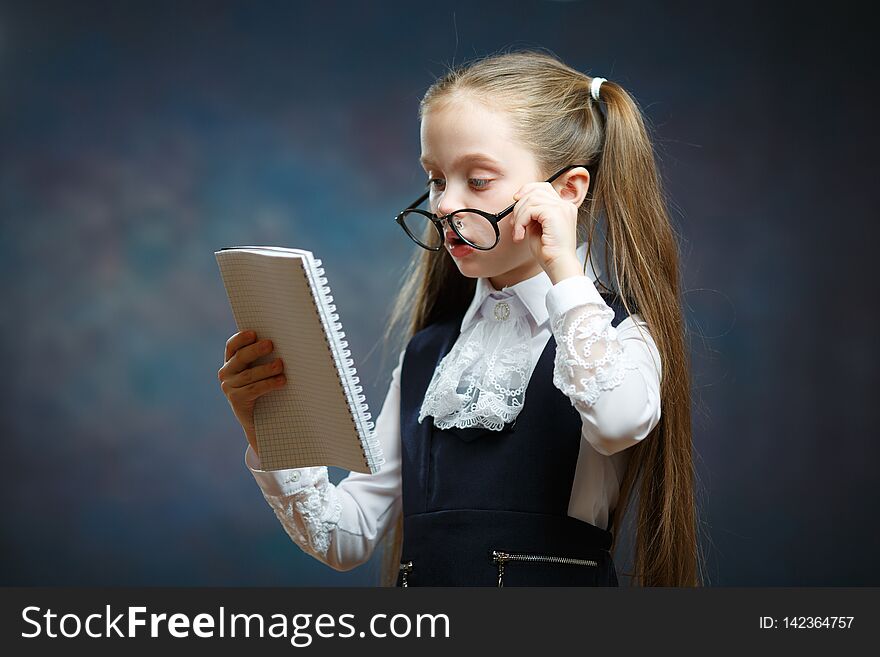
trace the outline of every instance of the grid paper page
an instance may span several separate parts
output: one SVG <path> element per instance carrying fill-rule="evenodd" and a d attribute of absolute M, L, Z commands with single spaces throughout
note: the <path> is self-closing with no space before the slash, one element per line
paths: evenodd
<path fill-rule="evenodd" d="M 308 276 L 308 264 L 301 255 L 228 249 L 215 252 L 238 330 L 255 330 L 258 339 L 272 339 L 274 351 L 255 360 L 250 366 L 258 366 L 279 357 L 284 361 L 285 386 L 262 395 L 256 402 L 254 416 L 258 450 L 263 469 L 271 470 L 320 465 L 331 465 L 369 474 L 370 468 L 340 375 L 338 364 L 328 338 Z"/>

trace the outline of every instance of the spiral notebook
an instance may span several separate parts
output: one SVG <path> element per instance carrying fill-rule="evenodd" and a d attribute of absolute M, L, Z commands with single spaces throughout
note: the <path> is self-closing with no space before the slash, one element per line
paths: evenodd
<path fill-rule="evenodd" d="M 282 358 L 286 384 L 259 397 L 254 410 L 256 440 L 262 468 L 268 470 L 324 465 L 330 465 L 372 475 L 379 471 L 384 459 L 348 346 L 321 261 L 308 250 L 269 246 L 235 246 L 214 251 L 238 330 L 255 330 L 258 339 L 271 339 L 274 351 L 253 361 L 251 367 Z"/>

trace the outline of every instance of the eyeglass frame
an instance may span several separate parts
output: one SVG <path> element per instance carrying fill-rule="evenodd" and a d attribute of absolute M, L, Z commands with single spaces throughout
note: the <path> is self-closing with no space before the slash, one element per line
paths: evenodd
<path fill-rule="evenodd" d="M 395 220 L 403 229 L 410 238 L 422 248 L 434 252 L 440 251 L 443 247 L 445 240 L 442 224 L 453 215 L 465 212 L 475 213 L 489 220 L 492 224 L 496 235 L 494 244 L 489 247 L 480 247 L 467 240 L 459 231 L 454 222 L 449 223 L 456 235 L 464 242 L 473 248 L 485 251 L 495 248 L 500 240 L 500 233 L 497 223 L 514 210 L 517 201 L 498 213 L 492 213 L 472 208 L 463 208 L 439 217 L 432 212 L 417 207 L 429 197 L 431 190 L 429 189 L 415 201 L 397 215 Z M 429 219 L 437 230 L 440 236 L 440 244 L 435 248 L 426 247 L 413 235 L 406 226 L 403 217 L 408 211 L 414 211 Z M 543 182 L 550 183 L 567 171 L 573 168 L 582 167 L 589 169 L 589 165 L 583 164 L 571 164 L 558 171 Z"/>

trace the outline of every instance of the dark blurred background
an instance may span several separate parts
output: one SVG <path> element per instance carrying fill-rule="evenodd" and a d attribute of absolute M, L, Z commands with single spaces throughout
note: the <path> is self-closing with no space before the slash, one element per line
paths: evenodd
<path fill-rule="evenodd" d="M 233 244 L 275 244 L 309 248 L 323 259 L 374 418 L 379 413 L 395 359 L 379 343 L 396 284 L 414 247 L 391 219 L 424 185 L 419 165 L 418 100 L 444 66 L 507 48 L 546 48 L 580 71 L 614 80 L 636 96 L 654 130 L 658 162 L 682 244 L 685 313 L 691 333 L 694 385 L 694 427 L 708 583 L 717 586 L 878 585 L 877 466 L 879 451 L 873 398 L 877 385 L 875 260 L 877 164 L 873 31 L 866 12 L 843 2 L 815 10 L 807 4 L 640 2 L 449 2 L 433 3 L 156 2 L 3 2 L 0 6 L 0 261 L 4 285 L 2 349 L 2 585 L 374 585 L 379 559 L 351 572 L 338 573 L 306 555 L 287 537 L 243 463 L 246 440 L 217 384 L 225 340 L 236 330 L 212 252 Z"/>

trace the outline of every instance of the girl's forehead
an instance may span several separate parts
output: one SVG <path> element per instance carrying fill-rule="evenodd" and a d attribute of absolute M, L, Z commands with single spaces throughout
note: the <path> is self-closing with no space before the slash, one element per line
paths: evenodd
<path fill-rule="evenodd" d="M 512 156 L 512 139 L 508 124 L 502 115 L 478 104 L 457 102 L 425 113 L 422 119 L 420 134 L 422 154 L 420 159 L 423 164 L 432 164 L 452 166 L 467 155 L 481 154 L 485 162 L 499 165 Z"/>
<path fill-rule="evenodd" d="M 484 133 L 489 132 L 502 134 L 509 131 L 509 119 L 504 113 L 491 109 L 483 104 L 464 100 L 450 102 L 436 108 L 426 111 L 422 117 L 421 128 L 423 135 L 437 132 L 450 133 L 460 133 L 474 132 Z"/>

